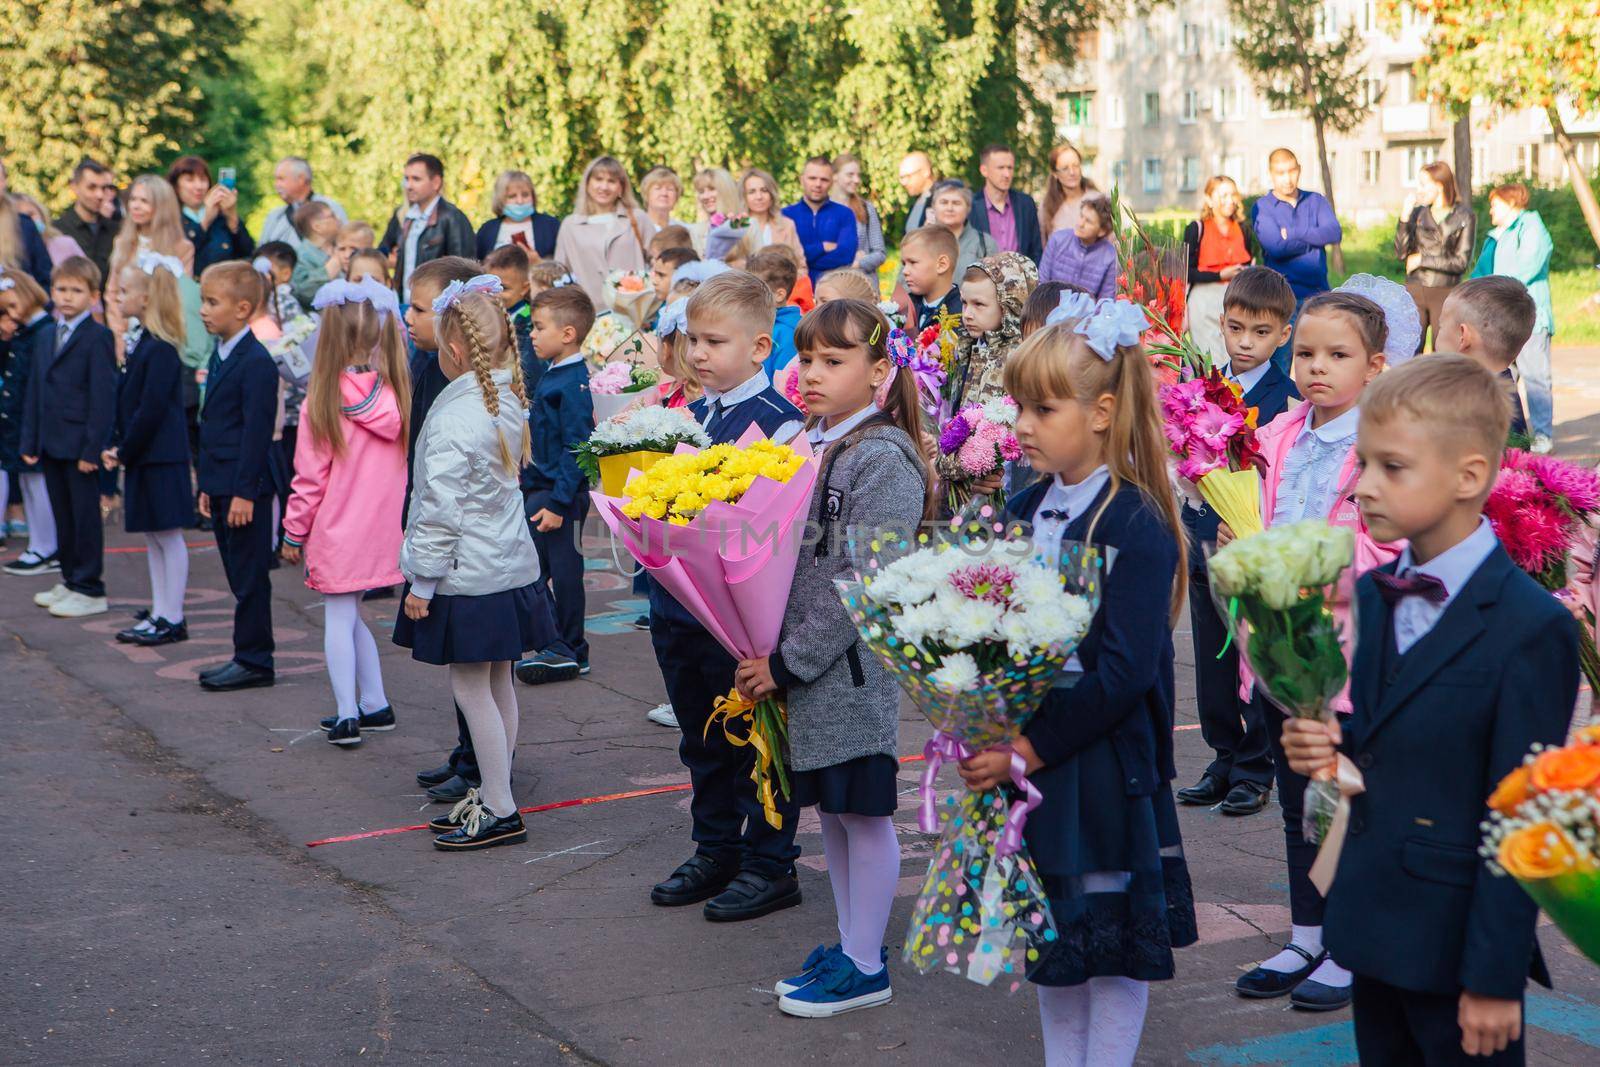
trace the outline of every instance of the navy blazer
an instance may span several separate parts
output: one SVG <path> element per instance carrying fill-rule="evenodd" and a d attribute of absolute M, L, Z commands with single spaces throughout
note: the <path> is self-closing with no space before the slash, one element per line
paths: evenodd
<path fill-rule="evenodd" d="M 1179 546 L 1154 505 L 1138 488 L 1124 484 L 1094 521 L 1111 487 L 1107 486 L 1086 513 L 1071 518 L 1062 540 L 1086 540 L 1093 522 L 1093 543 L 1117 551 L 1104 578 L 1101 604 L 1077 653 L 1085 673 L 1073 688 L 1052 690 L 1024 733 L 1045 765 L 1042 775 L 1107 736 L 1120 764 L 1126 796 L 1147 796 L 1175 777 L 1173 738 L 1175 692 L 1170 604 L 1180 556 Z M 1051 483 L 1043 478 L 1007 502 L 1007 512 L 1030 522 Z"/>
<path fill-rule="evenodd" d="M 0 469 L 16 472 L 23 469 L 21 461 L 21 439 L 32 366 L 48 358 L 55 334 L 55 320 L 44 314 L 34 322 L 20 327 L 9 343 L 0 346 L 4 359 L 3 368 L 0 372 Z"/>
<path fill-rule="evenodd" d="M 554 255 L 561 220 L 555 216 L 536 211 L 530 218 L 532 229 L 534 249 L 541 259 L 552 259 Z M 496 247 L 502 218 L 494 217 L 485 222 L 476 232 L 476 247 L 477 257 L 481 262 Z"/>
<path fill-rule="evenodd" d="M 219 212 L 203 231 L 201 225 L 186 215 L 181 216 L 184 233 L 194 246 L 193 275 L 197 280 L 207 267 L 218 262 L 251 258 L 255 249 L 255 242 L 240 217 L 237 231 L 229 230 L 225 217 Z"/>
<path fill-rule="evenodd" d="M 1285 411 L 1291 402 L 1300 400 L 1300 396 L 1291 378 L 1269 362 L 1267 371 L 1245 395 L 1244 400 L 1247 405 L 1257 409 L 1257 427 L 1263 427 Z M 1197 509 L 1185 502 L 1181 512 L 1189 542 L 1188 561 L 1191 577 L 1203 581 L 1207 579 L 1203 543 L 1215 541 L 1220 519 L 1214 510 L 1204 503 Z"/>
<path fill-rule="evenodd" d="M 125 466 L 166 463 L 187 463 L 189 459 L 181 361 L 175 347 L 146 330 L 127 357 L 118 395 L 116 434 L 119 462 Z"/>
<path fill-rule="evenodd" d="M 1353 665 L 1352 712 L 1343 726 L 1343 748 L 1365 778 L 1365 792 L 1353 798 L 1350 826 L 1324 918 L 1326 945 L 1344 967 L 1403 989 L 1450 996 L 1466 989 L 1485 996 L 1518 999 L 1530 974 L 1549 985 L 1535 936 L 1537 907 L 1510 877 L 1493 875 L 1478 851 L 1487 799 L 1503 776 L 1519 765 L 1533 742 L 1562 743 L 1577 694 L 1579 667 L 1576 623 L 1562 605 L 1525 573 L 1498 546 L 1448 604 L 1436 625 L 1402 657 L 1395 649 L 1391 614 L 1369 573 L 1356 583 L 1358 638 Z"/>
<path fill-rule="evenodd" d="M 247 331 L 226 360 L 208 377 L 200 419 L 197 477 L 199 491 L 214 497 L 237 497 L 257 501 L 276 492 L 280 478 L 271 460 L 278 396 L 278 373 L 275 361 L 253 333 Z"/>
<path fill-rule="evenodd" d="M 1029 194 L 1013 189 L 1009 193 L 1009 210 L 1013 213 L 1018 243 L 1017 251 L 1037 265 L 1042 257 L 1044 244 L 1036 203 Z M 989 223 L 983 186 L 979 185 L 975 190 L 969 220 L 974 229 L 989 234 Z"/>
<path fill-rule="evenodd" d="M 58 352 L 53 344 L 43 345 L 43 357 L 33 361 L 25 400 L 21 442 L 21 454 L 100 464 L 101 452 L 109 445 L 114 425 L 117 383 L 114 337 L 110 329 L 86 316 Z M 51 319 L 47 336 L 53 338 L 59 326 Z"/>
<path fill-rule="evenodd" d="M 551 484 L 550 507 L 568 519 L 576 518 L 582 505 L 586 503 L 587 481 L 577 463 L 573 448 L 588 440 L 594 430 L 595 422 L 587 366 L 581 361 L 566 366 L 546 368 L 533 392 L 530 407 L 532 461 L 525 470 L 525 475 L 536 476 Z M 524 478 L 524 488 L 531 484 Z"/>

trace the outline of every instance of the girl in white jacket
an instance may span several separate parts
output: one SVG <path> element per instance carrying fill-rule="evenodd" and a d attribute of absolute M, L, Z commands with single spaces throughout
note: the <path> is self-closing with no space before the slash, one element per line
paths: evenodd
<path fill-rule="evenodd" d="M 502 286 L 494 275 L 480 275 L 467 282 L 452 282 L 433 303 L 440 342 L 438 364 L 449 381 L 428 413 L 414 453 L 414 493 L 399 563 L 409 585 L 393 638 L 419 661 L 449 666 L 453 695 L 468 724 L 483 780 L 445 817 L 433 821 L 436 848 L 468 851 L 527 839 L 510 787 L 510 769 L 519 719 L 511 668 L 524 650 L 544 647 L 556 638 L 549 596 L 538 584 L 539 567 L 518 484 L 519 466 L 528 460 L 527 399 L 507 319 L 495 295 Z"/>

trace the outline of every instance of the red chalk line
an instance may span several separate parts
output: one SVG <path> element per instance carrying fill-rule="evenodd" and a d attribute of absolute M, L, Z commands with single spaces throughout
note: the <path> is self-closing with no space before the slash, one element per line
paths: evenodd
<path fill-rule="evenodd" d="M 671 785 L 581 798 L 577 798 L 519 808 L 519 814 L 527 815 L 563 809 L 637 798 L 688 791 L 692 786 L 688 782 Z M 306 843 L 306 847 L 310 848 L 393 835 L 427 829 L 429 824 L 423 823 L 326 838 Z M 904 764 L 923 761 L 924 757 L 920 754 L 901 757 L 900 762 Z M 1175 730 L 1187 730 L 1198 729 L 1198 724 L 1176 725 Z"/>

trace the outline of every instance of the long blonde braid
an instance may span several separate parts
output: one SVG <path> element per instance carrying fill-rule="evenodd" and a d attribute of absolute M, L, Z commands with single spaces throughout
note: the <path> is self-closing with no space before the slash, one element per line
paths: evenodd
<path fill-rule="evenodd" d="M 507 343 L 511 351 L 511 388 L 525 413 L 530 409 L 530 400 L 527 394 L 526 385 L 521 359 L 521 351 L 518 346 L 515 322 L 508 310 L 506 313 Z M 531 435 L 525 418 L 522 437 L 521 460 L 524 466 L 531 462 Z"/>
<path fill-rule="evenodd" d="M 472 297 L 465 297 L 450 309 L 450 315 L 457 320 L 466 341 L 472 370 L 479 385 L 485 409 L 495 423 L 503 465 L 508 473 L 516 474 L 519 470 L 499 425 L 500 404 L 498 390 L 493 381 L 491 373 L 495 363 L 494 354 L 468 304 Z M 493 298 L 477 297 L 485 300 Z"/>

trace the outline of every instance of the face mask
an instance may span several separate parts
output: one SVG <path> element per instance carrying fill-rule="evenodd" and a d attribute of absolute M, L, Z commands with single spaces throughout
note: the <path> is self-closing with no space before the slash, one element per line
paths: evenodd
<path fill-rule="evenodd" d="M 505 204 L 503 212 L 504 216 L 512 221 L 519 222 L 529 219 L 535 212 L 535 206 L 531 204 L 516 203 L 518 204 Z"/>

